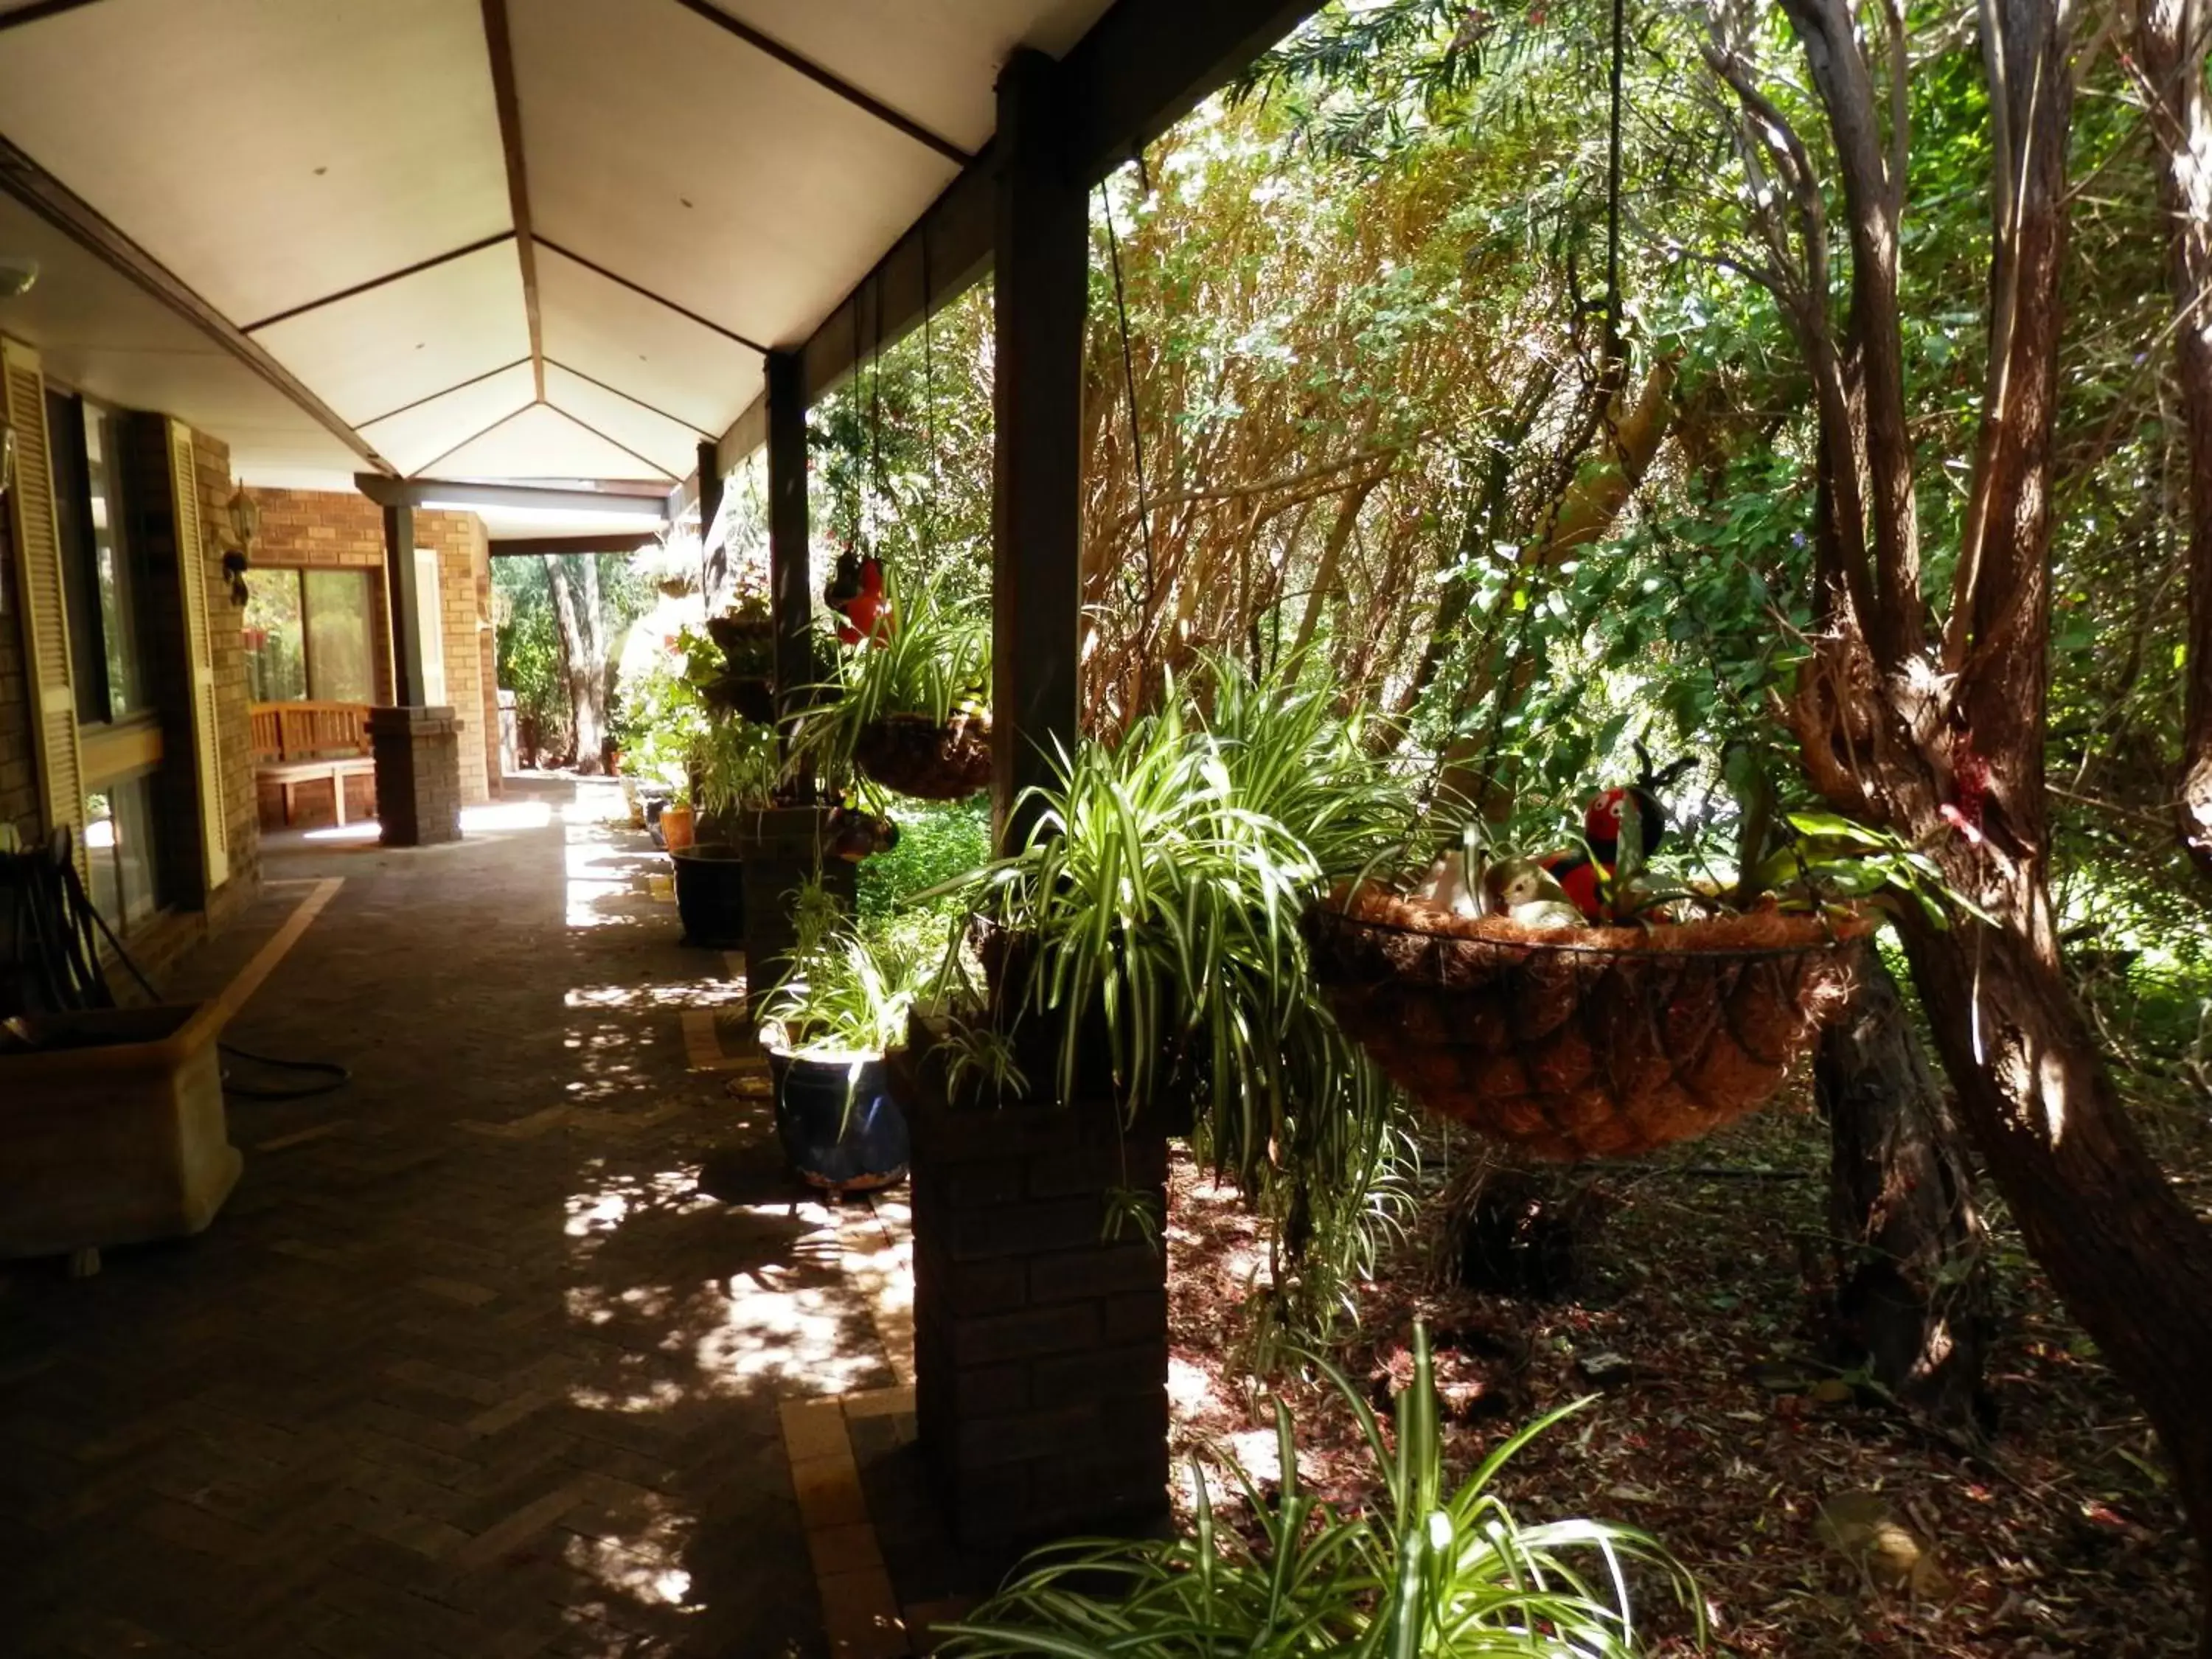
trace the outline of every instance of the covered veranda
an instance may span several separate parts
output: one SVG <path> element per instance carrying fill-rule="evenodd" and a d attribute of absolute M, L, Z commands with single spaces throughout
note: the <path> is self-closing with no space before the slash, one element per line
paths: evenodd
<path fill-rule="evenodd" d="M 995 307 L 994 688 L 999 821 L 1076 723 L 1081 377 L 1091 190 L 1312 9 L 1310 0 L 996 0 L 968 7 L 726 0 L 410 0 L 362 14 L 298 0 L 21 0 L 0 4 L 0 249 L 41 269 L 0 321 L 68 386 L 221 439 L 246 485 L 366 494 L 383 516 L 393 703 L 380 712 L 383 848 L 298 842 L 239 864 L 225 927 L 161 987 L 166 996 L 228 998 L 243 1046 L 346 1065 L 345 1091 L 303 1102 L 232 1101 L 246 1173 L 216 1225 L 197 1241 L 116 1256 L 89 1281 L 9 1267 L 0 1404 L 6 1431 L 0 1633 L 27 1655 L 905 1652 L 958 1566 L 886 1534 L 899 1493 L 859 1491 L 863 1469 L 915 1435 L 913 1333 L 902 1318 L 903 1207 L 809 1206 L 767 1178 L 771 1135 L 720 966 L 680 949 L 647 884 L 643 844 L 586 785 L 520 789 L 445 846 L 451 719 L 431 702 L 416 597 L 416 512 L 476 511 L 516 541 L 634 541 L 645 520 L 716 553 L 726 477 L 764 449 L 781 684 L 811 678 L 805 411 L 872 353 L 988 273 Z M 1150 1291 L 1100 1345 L 1147 1354 Z M 76 810 L 47 777 L 47 828 Z"/>

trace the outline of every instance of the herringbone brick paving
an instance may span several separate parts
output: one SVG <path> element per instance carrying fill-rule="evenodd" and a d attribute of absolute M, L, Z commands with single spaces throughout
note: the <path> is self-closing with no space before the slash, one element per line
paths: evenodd
<path fill-rule="evenodd" d="M 0 1653 L 27 1659 L 102 1659 L 110 1655 L 320 1656 L 345 1659 L 806 1654 L 821 1649 L 820 1614 L 778 1423 L 778 1400 L 892 1385 L 864 1292 L 842 1275 L 835 1219 L 784 1186 L 764 1103 L 731 1098 L 726 1073 L 686 1072 L 681 1012 L 721 994 L 722 958 L 679 947 L 672 908 L 647 897 L 642 837 L 559 817 L 431 850 L 272 850 L 270 881 L 340 875 L 345 884 L 235 1022 L 231 1036 L 264 1052 L 338 1059 L 354 1081 L 317 1101 L 231 1103 L 246 1176 L 214 1227 L 192 1242 L 111 1253 L 100 1276 L 72 1283 L 45 1262 L 0 1269 Z M 307 890 L 276 885 L 236 929 L 183 971 L 190 995 L 216 989 Z"/>

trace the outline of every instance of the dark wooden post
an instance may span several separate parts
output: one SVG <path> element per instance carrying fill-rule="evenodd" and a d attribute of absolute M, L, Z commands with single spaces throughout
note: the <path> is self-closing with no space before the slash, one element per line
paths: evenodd
<path fill-rule="evenodd" d="M 775 624 L 775 702 L 787 744 L 793 715 L 804 689 L 817 678 L 811 650 L 812 586 L 810 557 L 805 392 L 800 357 L 793 352 L 770 352 L 765 360 L 768 410 L 767 457 L 771 601 Z M 798 785 L 800 800 L 811 800 L 811 783 Z"/>
<path fill-rule="evenodd" d="M 388 611 L 391 629 L 394 704 L 401 708 L 422 705 L 426 683 L 420 627 L 415 558 L 414 507 L 401 504 L 383 508 Z"/>
<path fill-rule="evenodd" d="M 727 544 L 710 556 L 709 544 L 712 530 L 722 506 L 725 482 L 720 468 L 718 444 L 708 439 L 697 446 L 698 499 L 702 545 L 701 590 L 703 600 L 711 606 L 715 589 L 727 572 Z"/>
<path fill-rule="evenodd" d="M 1077 735 L 1080 580 L 1081 369 L 1088 282 L 1087 193 L 1073 168 L 1066 137 L 1073 103 L 1060 93 L 1058 64 L 1041 52 L 1024 50 L 1011 58 L 998 82 L 997 148 L 1004 158 L 998 182 L 995 254 L 994 600 L 994 826 L 1001 848 L 1018 847 L 1029 826 L 1016 804 L 1026 787 L 1049 781 L 1055 742 L 1072 750 Z"/>

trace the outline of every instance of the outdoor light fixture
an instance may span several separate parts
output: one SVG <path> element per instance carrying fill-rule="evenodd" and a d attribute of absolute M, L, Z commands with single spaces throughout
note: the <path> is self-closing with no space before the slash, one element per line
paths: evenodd
<path fill-rule="evenodd" d="M 245 575 L 251 568 L 250 550 L 258 532 L 259 509 L 242 483 L 235 488 L 228 507 L 236 546 L 224 553 L 222 565 L 229 581 L 231 597 L 234 606 L 243 608 L 248 602 L 249 592 Z"/>

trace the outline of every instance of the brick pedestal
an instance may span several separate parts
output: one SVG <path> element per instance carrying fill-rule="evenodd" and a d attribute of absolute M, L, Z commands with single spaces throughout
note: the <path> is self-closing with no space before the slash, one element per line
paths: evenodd
<path fill-rule="evenodd" d="M 461 782 L 458 720 L 451 707 L 373 708 L 367 720 L 375 763 L 376 792 L 383 846 L 413 847 L 460 840 Z"/>
<path fill-rule="evenodd" d="M 963 1550 L 1007 1559 L 1035 1543 L 1074 1534 L 1147 1532 L 1165 1523 L 1169 1470 L 1165 1256 L 1130 1229 L 1115 1243 L 1101 1237 L 1108 1190 L 1132 1188 L 1164 1215 L 1167 1155 L 1164 1134 L 1143 1126 L 1124 1132 L 1115 1109 L 1103 1102 L 1066 1107 L 953 1108 L 917 1081 L 912 1116 L 917 1407 L 921 1445 L 948 1523 Z"/>
<path fill-rule="evenodd" d="M 758 993 L 771 989 L 786 977 L 797 939 L 792 914 L 796 890 L 818 873 L 824 889 L 850 915 L 856 906 L 857 867 L 844 860 L 824 856 L 828 809 L 811 806 L 739 811 L 702 820 L 699 840 L 731 847 L 743 858 L 747 978 L 749 988 Z"/>

